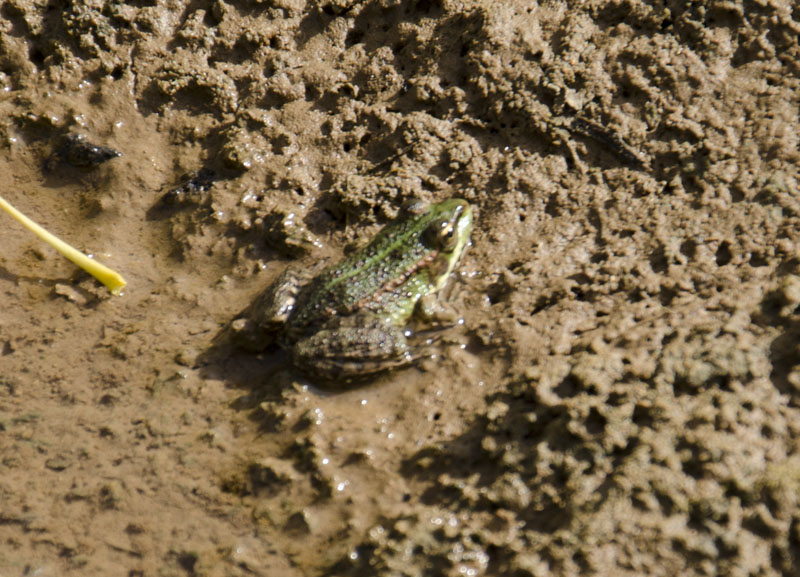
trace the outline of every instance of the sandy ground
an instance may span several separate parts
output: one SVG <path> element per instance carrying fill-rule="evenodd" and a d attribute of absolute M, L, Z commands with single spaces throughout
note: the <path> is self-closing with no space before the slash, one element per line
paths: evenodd
<path fill-rule="evenodd" d="M 118 298 L 0 214 L 0 576 L 549 576 L 800 575 L 800 198 L 799 194 L 800 10 L 790 1 L 727 2 L 378 0 L 162 1 L 126 3 L 7 0 L 0 2 L 0 193 L 45 226 L 123 273 L 130 283 Z M 312 267 L 365 242 L 412 197 L 433 201 L 455 196 L 468 200 L 477 212 L 472 244 L 445 296 L 465 322 L 439 336 L 437 356 L 339 394 L 317 388 L 273 349 L 259 355 L 213 345 L 223 328 L 289 265 Z M 64 147 L 75 133 L 123 154 L 96 166 Z"/>

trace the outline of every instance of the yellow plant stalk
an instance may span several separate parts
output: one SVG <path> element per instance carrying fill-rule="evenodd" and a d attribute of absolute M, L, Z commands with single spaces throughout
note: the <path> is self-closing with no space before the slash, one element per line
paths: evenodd
<path fill-rule="evenodd" d="M 16 209 L 0 195 L 0 207 L 10 214 L 25 227 L 54 248 L 65 257 L 100 281 L 115 295 L 119 295 L 122 289 L 127 283 L 120 274 L 92 259 L 38 225 Z"/>

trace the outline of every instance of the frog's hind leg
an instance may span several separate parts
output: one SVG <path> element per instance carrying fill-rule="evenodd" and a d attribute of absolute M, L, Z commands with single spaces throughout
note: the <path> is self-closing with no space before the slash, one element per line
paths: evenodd
<path fill-rule="evenodd" d="M 283 330 L 286 321 L 295 306 L 300 283 L 304 280 L 303 274 L 296 269 L 288 268 L 268 287 L 254 299 L 250 306 L 239 314 L 228 326 L 228 336 L 234 345 L 245 350 L 253 352 L 260 352 L 274 344 L 279 333 Z"/>
<path fill-rule="evenodd" d="M 383 372 L 411 364 L 415 360 L 402 329 L 387 323 L 382 318 L 363 315 L 332 321 L 315 333 L 298 341 L 293 348 L 292 355 L 293 364 L 308 374 L 321 378 L 328 384 L 345 383 L 367 379 Z"/>

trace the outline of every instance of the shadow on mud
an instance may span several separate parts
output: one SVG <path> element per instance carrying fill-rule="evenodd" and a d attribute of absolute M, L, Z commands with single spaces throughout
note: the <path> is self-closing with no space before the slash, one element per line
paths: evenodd
<path fill-rule="evenodd" d="M 242 394 L 231 402 L 231 407 L 236 410 L 250 412 L 250 419 L 257 423 L 263 431 L 274 431 L 279 429 L 279 419 L 266 407 L 270 404 L 280 404 L 286 393 L 298 385 L 300 375 L 292 368 L 287 354 L 275 345 L 258 352 L 246 350 L 237 345 L 232 338 L 230 321 L 215 336 L 210 347 L 198 357 L 197 362 L 202 378 L 223 381 L 227 386 L 241 390 Z M 240 318 L 244 311 L 233 318 Z"/>

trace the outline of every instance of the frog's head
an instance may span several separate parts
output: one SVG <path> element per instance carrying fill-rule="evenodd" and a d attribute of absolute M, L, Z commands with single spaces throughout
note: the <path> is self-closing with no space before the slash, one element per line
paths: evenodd
<path fill-rule="evenodd" d="M 461 199 L 454 198 L 430 206 L 426 212 L 425 218 L 427 224 L 423 232 L 423 239 L 426 245 L 432 249 L 436 250 L 438 254 L 431 268 L 433 279 L 437 290 L 441 289 L 446 283 L 449 276 L 454 270 L 469 242 L 473 219 L 472 209 L 468 203 Z"/>

